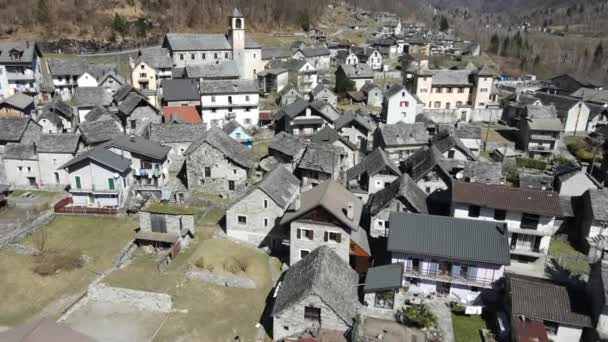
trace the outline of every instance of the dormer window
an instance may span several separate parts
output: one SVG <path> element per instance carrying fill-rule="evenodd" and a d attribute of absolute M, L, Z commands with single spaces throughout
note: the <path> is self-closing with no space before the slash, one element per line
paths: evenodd
<path fill-rule="evenodd" d="M 17 60 L 21 59 L 22 52 L 15 49 L 14 49 L 10 51 L 9 55 L 11 60 Z"/>

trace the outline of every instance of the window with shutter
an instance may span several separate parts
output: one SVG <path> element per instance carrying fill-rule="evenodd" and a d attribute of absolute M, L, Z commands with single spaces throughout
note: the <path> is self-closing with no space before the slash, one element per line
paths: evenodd
<path fill-rule="evenodd" d="M 301 239 L 301 229 L 297 229 L 297 238 L 300 239 Z"/>
<path fill-rule="evenodd" d="M 324 232 L 324 241 L 327 242 L 328 241 L 328 237 L 329 233 L 328 232 Z"/>

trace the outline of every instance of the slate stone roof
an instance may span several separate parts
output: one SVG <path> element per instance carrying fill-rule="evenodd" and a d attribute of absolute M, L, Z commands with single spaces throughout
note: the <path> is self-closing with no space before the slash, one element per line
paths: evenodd
<path fill-rule="evenodd" d="M 358 282 L 358 274 L 330 248 L 325 245 L 316 249 L 304 258 L 288 269 L 281 284 L 273 307 L 272 316 L 276 317 L 286 310 L 300 304 L 305 305 L 302 301 L 311 295 L 317 296 L 339 316 L 347 324 L 351 326 L 356 315 L 358 304 L 355 286 Z"/>
<path fill-rule="evenodd" d="M 187 78 L 217 79 L 236 78 L 238 79 L 240 76 L 239 68 L 236 61 L 230 60 L 215 64 L 206 64 L 202 65 L 198 64 L 190 65 L 186 65 L 185 71 Z"/>
<path fill-rule="evenodd" d="M 265 175 L 259 182 L 253 185 L 253 188 L 258 188 L 265 193 L 282 208 L 286 208 L 291 202 L 299 189 L 300 183 L 299 179 L 297 178 L 283 166 L 279 165 Z"/>
<path fill-rule="evenodd" d="M 468 125 L 462 125 L 454 129 L 454 135 L 460 139 L 473 139 L 480 140 L 481 138 L 481 128 L 480 126 Z"/>
<path fill-rule="evenodd" d="M 376 148 L 363 160 L 352 168 L 346 171 L 347 179 L 349 181 L 359 177 L 364 173 L 371 177 L 386 169 L 392 172 L 395 176 L 399 176 L 402 174 L 398 167 L 385 153 L 381 148 Z"/>
<path fill-rule="evenodd" d="M 234 8 L 232 13 L 232 17 L 243 17 L 243 16 L 239 9 L 238 8 Z"/>
<path fill-rule="evenodd" d="M 335 181 L 330 179 L 319 185 L 303 193 L 302 194 L 300 209 L 295 212 L 285 214 L 281 221 L 281 225 L 285 225 L 295 220 L 314 209 L 320 207 L 324 209 L 352 231 L 358 230 L 363 207 L 363 203 L 349 191 L 340 184 Z M 346 211 L 349 203 L 353 206 L 353 219 L 349 219 L 346 215 Z"/>
<path fill-rule="evenodd" d="M 391 264 L 373 267 L 368 269 L 364 287 L 364 293 L 369 293 L 378 292 L 395 289 L 399 289 L 402 287 L 403 269 L 403 264 L 399 263 Z"/>
<path fill-rule="evenodd" d="M 149 103 L 146 97 L 143 96 L 136 92 L 132 92 L 123 100 L 119 104 L 117 108 L 120 113 L 125 116 L 130 116 L 136 108 L 143 104 L 158 114 L 156 107 Z"/>
<path fill-rule="evenodd" d="M 0 44 L 0 63 L 5 64 L 27 63 L 30 64 L 33 62 L 35 56 L 40 54 L 37 46 L 35 42 L 27 41 L 2 41 Z M 20 59 L 16 60 L 11 58 L 11 51 L 18 51 Z"/>
<path fill-rule="evenodd" d="M 440 152 L 435 147 L 431 146 L 430 148 L 424 147 L 416 151 L 405 160 L 401 162 L 401 168 L 402 172 L 409 174 L 411 178 L 415 181 L 419 180 L 430 172 L 434 170 L 438 172 L 440 177 L 447 183 L 451 182 L 451 179 L 448 168 L 447 161 L 443 159 Z"/>
<path fill-rule="evenodd" d="M 279 60 L 272 60 L 268 63 L 266 68 L 275 69 L 285 69 L 291 72 L 299 72 L 308 62 L 304 60 L 294 59 L 289 59 L 285 61 Z M 307 72 L 312 72 L 317 73 L 313 66 L 313 68 Z"/>
<path fill-rule="evenodd" d="M 387 250 L 391 252 L 397 252 L 408 253 L 432 257 L 447 258 L 462 261 L 503 265 L 510 265 L 510 255 L 507 228 L 505 224 L 441 216 L 392 212 L 389 221 L 390 228 L 388 237 Z"/>
<path fill-rule="evenodd" d="M 21 110 L 25 110 L 29 107 L 34 105 L 34 98 L 22 93 L 15 93 L 15 94 L 1 101 L 0 102 L 0 106 L 5 104 L 17 109 Z"/>
<path fill-rule="evenodd" d="M 561 216 L 561 210 L 559 194 L 551 191 L 544 191 L 510 187 L 509 186 L 475 183 L 455 182 L 452 191 L 452 201 L 455 202 L 477 205 L 481 207 L 517 211 L 548 216 Z"/>
<path fill-rule="evenodd" d="M 311 142 L 315 143 L 324 144 L 332 144 L 337 141 L 341 142 L 345 145 L 351 150 L 358 151 L 358 147 L 343 137 L 335 130 L 329 126 L 325 126 L 310 138 Z"/>
<path fill-rule="evenodd" d="M 376 84 L 372 82 L 367 82 L 362 86 L 361 91 L 362 93 L 366 95 L 371 91 L 374 89 L 382 90 L 381 89 L 377 84 Z"/>
<path fill-rule="evenodd" d="M 431 145 L 437 148 L 438 151 L 442 154 L 454 148 L 461 152 L 471 160 L 476 161 L 477 159 L 474 153 L 467 148 L 460 139 L 453 135 L 448 132 L 442 131 L 437 134 L 436 136 L 431 139 Z"/>
<path fill-rule="evenodd" d="M 505 182 L 505 178 L 502 174 L 502 166 L 500 163 L 496 163 L 480 161 L 467 161 L 464 165 L 463 175 L 464 179 L 469 179 L 473 182 L 477 182 L 489 184 L 500 184 Z"/>
<path fill-rule="evenodd" d="M 130 84 L 127 83 L 122 86 L 114 93 L 113 98 L 114 101 L 117 102 L 123 101 L 129 94 L 133 92 L 137 92 L 137 90 L 133 88 Z"/>
<path fill-rule="evenodd" d="M 527 118 L 532 119 L 532 118 L 537 119 L 546 119 L 557 118 L 557 114 L 556 109 L 554 105 L 534 105 L 530 104 L 526 106 L 526 114 Z"/>
<path fill-rule="evenodd" d="M 65 164 L 60 167 L 60 169 L 68 168 L 81 162 L 85 160 L 90 160 L 110 168 L 121 173 L 123 173 L 130 169 L 131 164 L 130 160 L 110 151 L 103 146 L 98 146 L 83 153 L 77 156 Z"/>
<path fill-rule="evenodd" d="M 4 153 L 1 157 L 5 160 L 9 159 L 18 160 L 37 160 L 38 158 L 36 152 L 36 147 L 32 144 L 13 143 L 9 143 L 5 145 Z"/>
<path fill-rule="evenodd" d="M 325 85 L 321 83 L 320 83 L 310 91 L 313 96 L 316 96 L 321 93 L 327 90 L 328 92 L 333 94 L 333 92 Z"/>
<path fill-rule="evenodd" d="M 104 88 L 98 87 L 77 87 L 72 98 L 73 103 L 78 107 L 88 107 L 101 106 L 105 107 L 109 106 L 112 102 L 112 98 Z"/>
<path fill-rule="evenodd" d="M 106 148 L 115 148 L 131 152 L 132 153 L 141 155 L 155 159 L 160 160 L 166 159 L 167 155 L 171 148 L 146 139 L 140 136 L 132 135 L 130 136 L 125 135 L 112 139 L 106 146 Z"/>
<path fill-rule="evenodd" d="M 66 153 L 75 154 L 78 149 L 80 138 L 80 134 L 41 134 L 40 139 L 37 145 L 38 153 Z"/>
<path fill-rule="evenodd" d="M 390 204 L 393 199 L 401 201 L 410 211 L 423 214 L 428 214 L 427 197 L 426 193 L 419 188 L 417 184 L 413 181 L 409 175 L 403 174 L 388 186 L 370 196 L 367 205 L 372 216 L 376 215 Z"/>
<path fill-rule="evenodd" d="M 377 49 L 369 47 L 352 47 L 350 51 L 353 53 L 363 62 L 367 61 L 367 60 L 373 53 L 377 51 Z"/>
<path fill-rule="evenodd" d="M 190 79 L 164 79 L 161 83 L 162 90 L 162 94 L 164 101 L 170 102 L 175 101 L 200 101 L 200 94 L 197 85 L 198 81 Z"/>
<path fill-rule="evenodd" d="M 310 103 L 306 101 L 301 98 L 297 98 L 296 100 L 284 106 L 277 112 L 276 119 L 279 119 L 286 115 L 287 116 L 292 119 L 306 110 L 310 105 Z"/>
<path fill-rule="evenodd" d="M 368 133 L 374 132 L 377 127 L 376 123 L 373 119 L 368 113 L 361 111 L 348 111 L 336 119 L 335 124 L 335 129 L 339 130 L 350 124 L 364 128 Z"/>
<path fill-rule="evenodd" d="M 262 60 L 282 59 L 286 59 L 291 58 L 293 54 L 291 50 L 292 49 L 286 48 L 274 47 L 270 47 L 268 48 L 262 48 Z"/>
<path fill-rule="evenodd" d="M 0 141 L 15 142 L 19 142 L 29 123 L 31 119 L 27 117 L 0 117 Z"/>
<path fill-rule="evenodd" d="M 347 78 L 352 79 L 373 79 L 374 73 L 370 66 L 366 64 L 361 64 L 351 65 L 343 64 L 339 66 L 343 71 Z"/>
<path fill-rule="evenodd" d="M 256 159 L 252 151 L 238 142 L 234 140 L 223 131 L 220 128 L 214 127 L 205 132 L 202 137 L 192 143 L 189 148 L 185 151 L 184 155 L 189 155 L 199 148 L 205 142 L 214 147 L 235 163 L 247 169 L 251 168 L 255 165 Z"/>
<path fill-rule="evenodd" d="M 163 144 L 169 143 L 192 142 L 201 138 L 206 131 L 206 125 L 202 124 L 176 124 L 172 123 L 170 124 L 166 123 L 164 124 L 151 124 L 150 129 L 150 139 L 151 141 Z"/>
<path fill-rule="evenodd" d="M 200 84 L 200 92 L 202 95 L 219 94 L 255 94 L 259 93 L 258 85 L 256 80 L 248 80 L 240 79 L 238 80 L 219 80 L 207 81 L 203 80 Z"/>
<path fill-rule="evenodd" d="M 528 120 L 528 124 L 531 130 L 540 131 L 546 131 L 561 132 L 563 129 L 563 125 L 558 118 L 542 118 L 540 119 L 535 118 Z"/>
<path fill-rule="evenodd" d="M 472 84 L 470 79 L 471 71 L 467 70 L 433 70 L 432 85 L 444 85 L 463 86 L 467 86 Z"/>
<path fill-rule="evenodd" d="M 138 52 L 140 54 L 135 63 L 136 65 L 142 62 L 155 69 L 162 69 L 160 68 L 168 69 L 172 68 L 173 64 L 169 54 L 169 51 L 165 48 L 157 47 L 159 48 L 150 48 L 142 49 Z"/>
<path fill-rule="evenodd" d="M 119 136 L 123 135 L 122 128 L 118 122 L 114 120 L 102 120 L 100 121 L 86 121 L 80 124 L 79 129 L 82 135 L 84 140 L 87 145 L 97 144 L 103 142 L 111 140 Z"/>
<path fill-rule="evenodd" d="M 280 132 L 274 136 L 272 141 L 269 147 L 270 150 L 274 150 L 291 157 L 296 157 L 302 150 L 306 148 L 306 143 L 300 138 L 292 135 L 285 132 Z"/>
<path fill-rule="evenodd" d="M 571 96 L 580 98 L 584 101 L 594 102 L 596 103 L 603 104 L 608 103 L 608 90 L 604 89 L 581 88 L 569 95 Z"/>
<path fill-rule="evenodd" d="M 43 107 L 43 114 L 47 112 L 52 112 L 65 118 L 69 120 L 73 119 L 73 112 L 72 107 L 67 104 L 68 103 L 63 102 L 59 96 L 55 96 L 50 102 Z"/>
<path fill-rule="evenodd" d="M 299 49 L 299 51 L 305 56 L 303 57 L 311 58 L 309 57 L 330 56 L 330 52 L 328 48 L 324 46 L 320 47 L 308 47 Z"/>
<path fill-rule="evenodd" d="M 87 60 L 83 58 L 47 58 L 47 62 L 51 76 L 64 76 L 77 77 L 81 75 L 88 70 L 89 64 Z"/>
<path fill-rule="evenodd" d="M 543 279 L 511 275 L 507 277 L 507 287 L 510 300 L 512 316 L 517 317 L 523 315 L 530 319 L 546 321 L 583 328 L 588 328 L 593 326 L 589 314 L 589 307 L 587 298 L 583 292 L 579 292 Z"/>
<path fill-rule="evenodd" d="M 224 34 L 204 34 L 194 33 L 190 34 L 186 33 L 166 33 L 165 40 L 169 45 L 171 51 L 198 51 L 221 50 L 231 50 L 232 46 Z"/>
<path fill-rule="evenodd" d="M 386 146 L 396 146 L 411 145 L 424 144 L 428 143 L 429 135 L 424 124 L 419 122 L 412 124 L 407 124 L 399 121 L 398 123 L 386 125 L 379 127 L 379 132 Z"/>
<path fill-rule="evenodd" d="M 246 132 L 248 131 L 235 120 L 231 120 L 222 127 L 222 129 L 225 133 L 229 135 L 237 129 L 240 128 Z"/>
<path fill-rule="evenodd" d="M 119 122 L 120 122 L 120 120 L 117 115 L 111 112 L 106 108 L 105 108 L 97 106 L 93 108 L 86 114 L 85 118 L 85 122 L 95 121 L 112 120 Z"/>
<path fill-rule="evenodd" d="M 536 170 L 524 169 L 520 169 L 518 178 L 519 182 L 519 188 L 541 190 L 553 190 L 554 176 L 543 172 L 537 172 Z"/>
<path fill-rule="evenodd" d="M 339 172 L 340 170 L 338 165 L 342 155 L 345 153 L 342 148 L 327 144 L 310 143 L 307 146 L 297 166 L 298 169 L 316 171 L 328 174 L 333 174 Z"/>
<path fill-rule="evenodd" d="M 608 221 L 608 189 L 590 189 L 589 192 L 590 203 L 593 216 L 596 220 Z"/>

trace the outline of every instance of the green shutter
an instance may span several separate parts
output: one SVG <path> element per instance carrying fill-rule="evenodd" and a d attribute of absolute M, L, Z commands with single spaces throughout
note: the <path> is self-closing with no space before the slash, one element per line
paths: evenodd
<path fill-rule="evenodd" d="M 76 189 L 81 189 L 81 181 L 80 176 L 75 176 Z"/>
<path fill-rule="evenodd" d="M 112 178 L 108 178 L 108 184 L 109 190 L 115 190 L 115 186 L 114 179 Z"/>

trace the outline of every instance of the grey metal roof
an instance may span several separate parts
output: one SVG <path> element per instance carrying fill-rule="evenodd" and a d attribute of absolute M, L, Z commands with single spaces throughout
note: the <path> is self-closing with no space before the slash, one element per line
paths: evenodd
<path fill-rule="evenodd" d="M 135 135 L 128 136 L 124 135 L 113 139 L 106 145 L 106 148 L 115 148 L 131 152 L 132 153 L 141 155 L 159 160 L 163 160 L 166 159 L 167 155 L 171 148 Z"/>
<path fill-rule="evenodd" d="M 387 170 L 391 172 L 396 176 L 400 176 L 402 174 L 398 167 L 385 153 L 381 148 L 377 148 L 365 157 L 366 158 L 350 169 L 346 171 L 347 179 L 349 181 L 356 178 L 365 173 L 370 177 L 375 175 L 383 170 Z"/>
<path fill-rule="evenodd" d="M 0 107 L 4 104 L 8 105 L 14 108 L 21 110 L 25 110 L 29 107 L 34 105 L 34 98 L 22 93 L 15 93 L 15 94 L 1 101 L 0 102 Z"/>
<path fill-rule="evenodd" d="M 80 138 L 80 134 L 69 134 L 41 134 L 40 139 L 37 146 L 38 153 L 67 153 L 74 154 L 78 149 Z"/>
<path fill-rule="evenodd" d="M 587 328 L 592 327 L 592 322 L 589 313 L 589 307 L 588 300 L 583 292 L 570 289 L 565 286 L 559 285 L 545 279 L 527 277 L 512 275 L 507 276 L 507 288 L 509 293 L 511 308 L 511 314 L 516 317 L 521 316 L 525 316 L 526 318 L 552 322 L 576 327 Z"/>
<path fill-rule="evenodd" d="M 88 61 L 86 59 L 78 57 L 79 58 L 47 58 L 47 63 L 51 76 L 66 76 L 77 77 L 83 74 L 88 69 L 89 65 Z"/>
<path fill-rule="evenodd" d="M 35 56 L 41 55 L 35 42 L 29 41 L 2 41 L 0 44 L 0 64 L 11 64 L 32 63 Z M 19 59 L 14 59 L 10 56 L 13 51 L 17 53 Z"/>
<path fill-rule="evenodd" d="M 220 128 L 214 127 L 205 132 L 202 137 L 192 143 L 189 148 L 185 151 L 184 155 L 189 155 L 199 148 L 203 143 L 207 143 L 218 150 L 235 163 L 245 168 L 252 168 L 255 164 L 256 160 L 255 156 L 251 150 L 240 143 L 234 140 L 223 131 Z"/>
<path fill-rule="evenodd" d="M 343 64 L 339 66 L 343 71 L 346 76 L 350 79 L 373 79 L 374 73 L 370 66 L 366 64 L 361 64 L 351 65 Z"/>
<path fill-rule="evenodd" d="M 215 64 L 207 64 L 203 65 L 199 64 L 190 65 L 186 65 L 185 70 L 187 78 L 206 79 L 221 79 L 234 78 L 238 79 L 240 76 L 239 67 L 236 61 L 230 60 Z"/>
<path fill-rule="evenodd" d="M 387 246 L 387 250 L 394 252 L 399 252 L 432 257 L 447 258 L 460 261 L 505 265 L 510 265 L 510 255 L 507 228 L 505 224 L 441 216 L 392 212 L 389 218 L 390 227 Z"/>
<path fill-rule="evenodd" d="M 104 88 L 98 87 L 77 87 L 72 98 L 74 104 L 78 107 L 88 107 L 101 106 L 108 107 L 112 102 L 112 97 Z"/>
<path fill-rule="evenodd" d="M 198 82 L 197 80 L 187 79 L 164 79 L 161 83 L 163 99 L 168 102 L 177 101 L 200 101 L 200 94 L 197 86 Z"/>
<path fill-rule="evenodd" d="M 282 208 L 284 208 L 291 203 L 292 200 L 299 189 L 300 181 L 290 172 L 284 167 L 279 165 L 268 173 L 257 183 L 253 185 L 254 188 L 258 188 L 265 193 Z"/>
<path fill-rule="evenodd" d="M 99 121 L 86 121 L 80 124 L 79 129 L 87 145 L 90 145 L 108 141 L 122 135 L 123 134 L 121 124 L 114 120 L 101 120 Z"/>
<path fill-rule="evenodd" d="M 336 119 L 335 124 L 336 131 L 343 128 L 348 125 L 353 124 L 353 126 L 359 126 L 365 129 L 369 133 L 374 132 L 377 127 L 376 123 L 370 115 L 366 112 L 358 110 L 359 111 L 348 111 Z"/>
<path fill-rule="evenodd" d="M 590 189 L 589 192 L 590 204 L 593 216 L 597 220 L 608 221 L 608 189 Z"/>
<path fill-rule="evenodd" d="M 79 155 L 74 158 L 60 167 L 58 168 L 63 169 L 68 168 L 86 160 L 90 160 L 102 165 L 106 166 L 118 172 L 123 173 L 130 169 L 131 164 L 130 160 L 110 151 L 103 146 L 98 146 Z"/>
<path fill-rule="evenodd" d="M 424 123 L 419 122 L 412 124 L 407 124 L 399 121 L 398 123 L 380 126 L 379 129 L 380 134 L 386 146 L 394 146 L 411 145 L 424 144 L 428 143 L 429 136 Z"/>
<path fill-rule="evenodd" d="M 198 51 L 221 50 L 231 50 L 232 46 L 227 38 L 224 34 L 217 34 L 213 33 L 209 34 L 191 33 L 166 33 L 165 40 L 169 43 L 169 48 L 173 51 Z"/>
<path fill-rule="evenodd" d="M 28 117 L 0 117 L 0 141 L 15 142 L 20 141 L 22 136 L 28 125 L 31 119 Z"/>
<path fill-rule="evenodd" d="M 262 60 L 281 59 L 287 59 L 292 57 L 293 53 L 290 48 L 273 47 L 265 48 L 267 47 L 263 48 L 262 49 Z"/>
<path fill-rule="evenodd" d="M 392 200 L 398 200 L 407 207 L 409 211 L 424 214 L 428 214 L 427 198 L 426 194 L 412 179 L 409 175 L 403 174 L 388 186 L 370 196 L 367 205 L 372 216 L 377 214 L 388 206 Z"/>
<path fill-rule="evenodd" d="M 330 248 L 325 245 L 316 249 L 304 258 L 293 265 L 285 272 L 285 276 L 281 284 L 273 307 L 272 316 L 278 316 L 284 311 L 300 303 L 311 295 L 317 296 L 347 324 L 351 326 L 356 315 L 358 304 L 355 285 L 359 282 L 357 273 Z"/>
<path fill-rule="evenodd" d="M 259 93 L 258 84 L 256 80 L 248 80 L 240 79 L 238 80 L 217 80 L 207 81 L 203 80 L 200 84 L 200 92 L 202 95 L 217 94 L 255 94 Z"/>
<path fill-rule="evenodd" d="M 37 160 L 38 158 L 36 152 L 36 148 L 34 144 L 10 143 L 5 145 L 4 153 L 1 157 L 5 160 L 9 159 L 20 160 Z"/>
<path fill-rule="evenodd" d="M 300 209 L 295 212 L 285 214 L 281 221 L 282 225 L 288 224 L 316 208 L 320 207 L 324 209 L 342 224 L 352 231 L 358 230 L 363 206 L 362 202 L 353 194 L 334 180 L 330 179 L 303 193 L 302 193 Z M 354 214 L 352 219 L 348 218 L 346 214 L 347 208 L 350 203 L 352 205 Z"/>
<path fill-rule="evenodd" d="M 164 124 L 151 124 L 150 129 L 150 139 L 151 141 L 163 144 L 168 143 L 191 142 L 201 138 L 206 131 L 206 124 L 184 124 L 166 123 Z"/>
<path fill-rule="evenodd" d="M 292 135 L 285 132 L 280 132 L 274 136 L 269 148 L 270 151 L 274 150 L 291 157 L 295 157 L 299 153 L 306 148 L 306 143 L 301 138 Z"/>
<path fill-rule="evenodd" d="M 364 292 L 367 293 L 378 292 L 395 289 L 399 289 L 402 287 L 403 273 L 403 264 L 399 263 L 395 263 L 376 267 L 372 267 L 368 269 L 364 287 Z"/>

